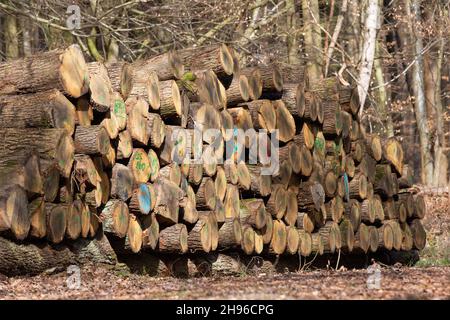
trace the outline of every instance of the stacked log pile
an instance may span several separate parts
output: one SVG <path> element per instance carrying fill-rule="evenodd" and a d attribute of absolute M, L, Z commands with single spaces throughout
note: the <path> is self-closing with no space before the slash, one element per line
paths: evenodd
<path fill-rule="evenodd" d="M 0 235 L 5 241 L 0 242 L 0 251 L 4 250 L 7 242 L 39 241 L 51 245 L 80 240 L 87 241 L 105 233 L 116 253 L 199 254 L 220 251 L 237 251 L 247 255 L 289 255 L 314 256 L 341 251 L 365 253 L 381 250 L 399 250 L 424 249 L 425 233 L 420 220 L 425 216 L 426 207 L 422 196 L 411 192 L 412 172 L 404 163 L 403 151 L 399 142 L 366 132 L 357 119 L 359 103 L 353 87 L 343 85 L 336 78 L 308 79 L 303 67 L 259 66 L 241 67 L 235 51 L 224 44 L 170 52 L 132 63 L 119 62 L 105 65 L 98 62 L 86 63 L 77 45 L 0 64 Z M 254 140 L 249 134 L 241 141 L 236 135 L 237 130 L 266 130 Z M 260 162 L 239 161 L 241 155 L 248 155 L 256 144 Z M 279 170 L 269 175 L 265 169 L 279 163 Z M 279 147 L 266 150 L 265 145 Z"/>

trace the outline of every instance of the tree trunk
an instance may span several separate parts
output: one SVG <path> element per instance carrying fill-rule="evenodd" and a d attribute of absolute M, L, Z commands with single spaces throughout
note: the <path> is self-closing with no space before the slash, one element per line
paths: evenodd
<path fill-rule="evenodd" d="M 52 89 L 57 89 L 66 94 L 72 97 L 77 98 L 88 92 L 89 82 L 88 69 L 81 51 L 78 45 L 73 45 L 65 49 L 55 50 L 43 53 L 39 53 L 28 57 L 0 64 L 0 94 L 16 94 L 36 92 Z"/>

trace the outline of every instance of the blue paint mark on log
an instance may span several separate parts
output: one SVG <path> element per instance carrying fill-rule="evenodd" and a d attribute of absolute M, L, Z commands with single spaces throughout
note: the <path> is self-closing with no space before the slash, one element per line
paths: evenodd
<path fill-rule="evenodd" d="M 139 203 L 141 211 L 143 214 L 147 214 L 150 212 L 151 206 L 151 197 L 149 189 L 146 184 L 140 184 L 139 188 L 140 188 L 138 196 Z"/>

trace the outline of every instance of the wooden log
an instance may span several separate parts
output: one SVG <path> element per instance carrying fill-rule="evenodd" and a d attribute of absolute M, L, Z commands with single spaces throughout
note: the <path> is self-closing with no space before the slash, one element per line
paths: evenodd
<path fill-rule="evenodd" d="M 161 231 L 159 237 L 158 247 L 158 251 L 166 253 L 186 253 L 188 250 L 188 234 L 186 226 L 183 224 L 176 224 L 166 228 Z"/>
<path fill-rule="evenodd" d="M 101 156 L 103 166 L 106 168 L 111 168 L 115 165 L 117 156 L 116 154 L 116 150 L 112 145 L 110 141 L 107 145 L 107 152 Z"/>
<path fill-rule="evenodd" d="M 336 229 L 332 228 L 332 227 L 334 223 L 332 222 L 328 222 L 328 223 L 323 226 L 323 227 L 319 228 L 318 232 L 320 235 L 322 239 L 323 247 L 323 252 L 326 253 L 334 253 L 336 249 L 336 238 L 334 230 Z"/>
<path fill-rule="evenodd" d="M 117 129 L 120 131 L 125 129 L 126 128 L 127 120 L 127 116 L 125 103 L 121 95 L 117 92 L 113 92 L 111 96 L 111 101 L 110 114 L 115 118 L 117 125 Z"/>
<path fill-rule="evenodd" d="M 127 234 L 129 226 L 129 212 L 128 207 L 125 202 L 117 199 L 110 199 L 103 209 L 100 215 L 100 218 L 102 222 L 104 233 L 111 234 L 119 238 L 124 238 Z"/>
<path fill-rule="evenodd" d="M 162 165 L 166 165 L 175 162 L 179 164 L 183 163 L 186 159 L 190 159 L 191 154 L 192 140 L 188 130 L 178 126 L 165 126 L 165 135 L 166 137 L 162 146 L 159 153 L 159 160 Z"/>
<path fill-rule="evenodd" d="M 404 188 L 411 188 L 414 183 L 414 175 L 413 170 L 409 165 L 405 164 L 403 166 L 402 172 L 399 178 L 398 179 L 399 188 L 403 189 Z"/>
<path fill-rule="evenodd" d="M 206 216 L 201 216 L 197 222 L 194 226 L 188 233 L 188 247 L 191 252 L 203 251 L 208 253 L 211 249 L 211 234 L 209 220 Z"/>
<path fill-rule="evenodd" d="M 240 202 L 239 214 L 241 225 L 249 225 L 256 229 L 261 229 L 265 226 L 266 220 L 266 211 L 263 199 L 258 199 L 252 198 L 254 199 L 242 199 Z"/>
<path fill-rule="evenodd" d="M 59 49 L 37 54 L 24 58 L 6 62 L 0 64 L 0 84 L 0 94 L 5 95 L 18 94 L 43 91 L 53 89 L 57 89 L 69 96 L 77 98 L 87 93 L 89 86 L 89 78 L 87 66 L 81 50 L 78 45 L 72 45 L 65 49 Z"/>
<path fill-rule="evenodd" d="M 47 238 L 50 242 L 55 243 L 59 243 L 63 241 L 66 232 L 67 224 L 68 205 L 47 203 L 46 202 L 45 206 L 47 226 L 46 225 L 47 234 Z"/>
<path fill-rule="evenodd" d="M 134 142 L 143 145 L 147 145 L 149 138 L 147 127 L 148 110 L 149 108 L 148 104 L 143 98 L 139 97 L 131 97 L 125 101 L 125 104 L 127 116 L 127 128 Z"/>
<path fill-rule="evenodd" d="M 326 197 L 330 198 L 334 197 L 337 189 L 337 178 L 335 174 L 332 170 L 328 170 L 325 174 L 322 184 L 325 192 Z"/>
<path fill-rule="evenodd" d="M 380 161 L 382 159 L 383 153 L 383 149 L 381 144 L 381 140 L 379 136 L 375 134 L 366 134 L 365 136 L 365 140 L 367 145 L 366 149 L 369 155 L 373 157 L 376 161 Z"/>
<path fill-rule="evenodd" d="M 0 181 L 9 185 L 16 184 L 18 185 L 27 191 L 29 197 L 45 194 L 52 196 L 48 193 L 55 190 L 47 187 L 46 183 L 56 181 L 47 178 L 49 174 L 52 175 L 54 171 L 56 171 L 57 183 L 59 182 L 59 172 L 54 164 L 50 162 L 40 160 L 38 152 L 22 150 L 19 154 L 9 154 L 0 160 Z M 46 168 L 40 169 L 43 167 L 42 162 L 47 163 Z"/>
<path fill-rule="evenodd" d="M 89 126 L 88 127 L 78 126 L 75 131 L 74 138 L 75 153 L 82 154 L 98 155 L 99 154 L 103 155 L 107 154 L 109 147 L 110 143 L 110 139 L 108 133 L 104 127 L 99 125 Z"/>
<path fill-rule="evenodd" d="M 30 220 L 30 226 L 29 235 L 34 238 L 41 239 L 45 237 L 47 232 L 46 229 L 46 221 L 45 202 L 43 197 L 38 197 L 28 203 L 28 209 Z"/>
<path fill-rule="evenodd" d="M 360 199 L 358 200 L 363 200 L 366 198 L 367 194 L 367 179 L 365 175 L 361 174 L 359 174 L 349 181 L 349 194 L 351 198 Z"/>
<path fill-rule="evenodd" d="M 298 230 L 299 236 L 299 244 L 298 253 L 303 256 L 306 257 L 310 255 L 312 251 L 312 239 L 311 234 L 307 232 L 304 230 Z"/>
<path fill-rule="evenodd" d="M 240 203 L 239 194 L 239 190 L 236 185 L 228 184 L 224 203 L 225 209 L 225 214 L 226 218 L 235 218 L 239 217 L 239 209 Z"/>
<path fill-rule="evenodd" d="M 378 248 L 383 248 L 387 250 L 392 250 L 394 241 L 394 235 L 391 224 L 383 224 L 382 226 L 378 228 L 379 241 Z"/>
<path fill-rule="evenodd" d="M 252 227 L 248 225 L 244 225 L 242 228 L 241 248 L 245 254 L 250 255 L 254 253 L 255 249 L 255 232 L 252 228 Z"/>
<path fill-rule="evenodd" d="M 160 148 L 163 143 L 165 139 L 166 131 L 165 125 L 161 118 L 158 114 L 153 113 L 149 113 L 147 117 L 147 128 L 149 139 L 150 146 L 154 148 Z"/>
<path fill-rule="evenodd" d="M 341 134 L 343 127 L 343 122 L 341 110 L 340 106 L 338 102 L 330 99 L 325 99 L 327 100 L 323 100 L 323 109 L 324 113 L 323 118 L 323 132 L 325 136 L 329 137 L 333 137 L 338 136 Z"/>
<path fill-rule="evenodd" d="M 226 98 L 228 106 L 233 106 L 238 104 L 244 102 L 248 101 L 250 97 L 249 94 L 249 85 L 248 78 L 244 75 L 235 75 L 230 85 L 226 90 Z"/>
<path fill-rule="evenodd" d="M 361 217 L 361 221 L 367 223 L 374 223 L 376 218 L 376 214 L 373 202 L 373 199 L 366 199 L 361 202 L 360 209 Z"/>
<path fill-rule="evenodd" d="M 425 217 L 427 210 L 427 206 L 423 195 L 419 194 L 414 196 L 415 205 L 415 209 L 412 215 L 412 219 L 413 218 L 423 219 Z"/>
<path fill-rule="evenodd" d="M 182 217 L 181 217 L 184 222 L 190 224 L 195 224 L 198 220 L 198 212 L 196 208 L 196 204 L 195 193 L 190 185 L 189 187 L 188 185 L 186 202 L 183 207 L 182 210 Z M 217 206 L 216 204 L 216 209 L 218 209 Z"/>
<path fill-rule="evenodd" d="M 178 222 L 179 218 L 179 204 L 183 197 L 183 191 L 174 183 L 168 180 L 163 178 L 159 178 L 154 184 L 157 196 L 154 211 L 156 213 L 158 220 L 160 224 L 167 224 L 171 225 Z"/>
<path fill-rule="evenodd" d="M 302 126 L 301 132 L 299 135 L 295 135 L 293 139 L 295 143 L 301 146 L 303 146 L 303 145 L 307 147 L 307 149 L 312 150 L 314 147 L 315 140 L 315 136 L 313 131 L 311 125 L 306 122 L 304 122 Z"/>
<path fill-rule="evenodd" d="M 140 148 L 135 148 L 133 152 L 128 163 L 128 167 L 133 175 L 133 180 L 135 184 L 145 183 L 150 180 L 151 172 L 151 168 L 150 161 L 145 150 Z"/>
<path fill-rule="evenodd" d="M 295 226 L 287 226 L 286 229 L 286 248 L 285 253 L 290 254 L 297 254 L 299 249 L 300 237 L 298 232 Z"/>
<path fill-rule="evenodd" d="M 190 70 L 211 70 L 221 79 L 225 79 L 233 74 L 234 66 L 233 57 L 228 46 L 222 44 L 220 45 L 212 45 L 208 46 L 184 49 L 179 51 L 179 54 L 184 65 Z"/>
<path fill-rule="evenodd" d="M 0 97 L 0 126 L 2 128 L 56 128 L 65 129 L 69 135 L 73 135 L 75 124 L 75 108 L 71 102 L 61 93 L 55 89 L 37 93 L 14 96 L 6 96 Z"/>
<path fill-rule="evenodd" d="M 413 237 L 411 229 L 407 223 L 402 223 L 401 226 L 402 234 L 403 236 L 401 250 L 406 251 L 408 251 L 412 249 L 413 247 Z"/>
<path fill-rule="evenodd" d="M 142 245 L 142 235 L 143 233 L 141 225 L 138 219 L 133 214 L 129 214 L 129 224 L 127 233 L 125 238 L 125 242 L 124 245 L 125 249 L 129 249 L 132 253 L 137 253 L 141 251 Z"/>
<path fill-rule="evenodd" d="M 308 214 L 309 213 L 303 212 L 298 212 L 296 223 L 296 225 L 298 229 L 303 230 L 308 233 L 312 233 L 314 230 L 314 222 Z"/>
<path fill-rule="evenodd" d="M 248 190 L 249 190 L 251 186 L 251 176 L 247 166 L 245 162 L 243 161 L 242 161 L 237 164 L 237 167 L 238 185 L 241 189 Z"/>
<path fill-rule="evenodd" d="M 425 248 L 426 242 L 426 233 L 420 219 L 415 219 L 410 223 L 410 227 L 413 239 L 413 247 L 419 250 L 423 250 Z"/>
<path fill-rule="evenodd" d="M 357 251 L 362 251 L 363 253 L 367 253 L 369 249 L 370 245 L 370 234 L 369 227 L 362 223 L 358 228 L 358 230 L 355 235 L 354 250 Z"/>
<path fill-rule="evenodd" d="M 408 216 L 406 205 L 404 202 L 398 201 L 394 201 L 394 205 L 396 214 L 396 219 L 397 217 L 400 222 L 406 222 L 406 220 Z"/>
<path fill-rule="evenodd" d="M 120 199 L 123 201 L 127 201 L 131 197 L 134 183 L 132 171 L 127 167 L 118 163 L 113 166 L 111 177 L 111 197 Z"/>
<path fill-rule="evenodd" d="M 276 129 L 276 114 L 274 106 L 270 100 L 263 99 L 261 100 L 256 100 L 249 102 L 240 104 L 237 106 L 246 108 L 250 113 L 252 119 L 253 127 L 256 131 L 263 129 L 271 133 Z"/>
<path fill-rule="evenodd" d="M 129 203 L 129 211 L 135 215 L 141 214 L 148 215 L 154 208 L 156 201 L 156 193 L 155 189 L 152 184 L 146 183 L 142 183 L 134 190 Z"/>
<path fill-rule="evenodd" d="M 216 196 L 222 201 L 225 199 L 226 190 L 227 186 L 227 181 L 224 169 L 222 167 L 218 167 L 217 170 L 216 176 L 214 180 L 214 187 Z"/>
<path fill-rule="evenodd" d="M 303 182 L 300 186 L 299 192 L 297 196 L 298 204 L 300 208 L 310 205 L 314 205 L 319 211 L 325 202 L 325 193 L 322 185 L 321 184 L 311 180 Z"/>
<path fill-rule="evenodd" d="M 383 142 L 382 157 L 391 163 L 397 174 L 400 175 L 403 173 L 403 169 L 404 155 L 402 146 L 399 141 L 392 137 Z"/>
<path fill-rule="evenodd" d="M 149 159 L 151 169 L 150 172 L 150 181 L 152 182 L 156 181 L 159 176 L 160 165 L 159 161 L 158 156 L 154 150 L 152 149 L 150 149 L 147 155 Z"/>
<path fill-rule="evenodd" d="M 132 71 L 133 71 L 130 64 L 124 61 L 118 61 L 114 62 L 109 62 L 104 65 L 107 69 L 109 78 L 110 78 L 112 89 L 116 92 L 120 93 L 126 100 L 129 94 L 132 89 L 132 80 L 133 76 Z"/>
<path fill-rule="evenodd" d="M 249 172 L 251 181 L 250 185 L 250 189 L 252 193 L 258 196 L 264 197 L 270 195 L 271 192 L 272 180 L 270 175 L 263 175 L 260 173 L 264 173 L 262 167 L 253 165 L 246 165 Z"/>
<path fill-rule="evenodd" d="M 26 191 L 18 185 L 2 185 L 2 188 L 0 198 L 0 232 L 7 231 L 15 238 L 19 240 L 22 240 L 26 238 L 30 229 L 30 213 L 28 209 L 28 201 Z"/>
<path fill-rule="evenodd" d="M 258 66 L 262 82 L 262 95 L 271 95 L 274 93 L 278 93 L 284 90 L 284 83 L 281 68 L 274 64 L 271 65 L 262 65 Z"/>
<path fill-rule="evenodd" d="M 234 218 L 227 218 L 219 229 L 218 249 L 220 250 L 233 248 L 240 246 L 242 239 L 242 231 L 241 224 L 238 219 Z"/>
<path fill-rule="evenodd" d="M 353 249 L 354 243 L 354 231 L 353 226 L 350 220 L 346 219 L 343 219 L 339 225 L 340 232 L 341 236 L 341 248 L 350 253 Z"/>
<path fill-rule="evenodd" d="M 394 194 L 391 169 L 390 165 L 381 164 L 377 165 L 376 164 L 374 179 L 374 191 L 386 197 L 392 197 Z"/>
<path fill-rule="evenodd" d="M 159 111 L 161 116 L 164 120 L 168 119 L 179 118 L 182 114 L 182 107 L 183 102 L 180 94 L 180 90 L 176 82 L 172 80 L 166 80 L 168 81 L 163 81 L 159 83 L 160 89 L 160 107 Z"/>
<path fill-rule="evenodd" d="M 189 168 L 188 180 L 190 184 L 197 185 L 198 185 L 201 183 L 203 175 L 203 166 L 202 164 L 198 164 L 192 163 Z"/>
<path fill-rule="evenodd" d="M 345 203 L 345 207 L 344 218 L 351 222 L 353 230 L 356 232 L 358 228 L 361 223 L 361 207 L 359 202 L 355 199 L 350 199 L 350 202 Z"/>
<path fill-rule="evenodd" d="M 200 184 L 196 193 L 196 204 L 198 209 L 205 210 L 215 210 L 216 200 L 215 188 L 213 179 L 209 178 L 210 177 L 205 177 Z"/>
<path fill-rule="evenodd" d="M 316 255 L 323 255 L 324 251 L 324 242 L 321 234 L 317 232 L 312 234 L 311 235 L 311 253 L 313 253 Z"/>
<path fill-rule="evenodd" d="M 143 232 L 142 233 L 142 248 L 145 250 L 149 249 L 150 250 L 155 250 L 157 247 L 159 236 L 160 231 L 159 227 L 159 223 L 154 213 L 150 214 L 143 217 L 142 221 L 141 219 Z"/>
<path fill-rule="evenodd" d="M 380 196 L 379 195 L 375 195 L 372 197 L 373 209 L 375 212 L 376 221 L 383 221 L 385 217 L 384 206 L 383 208 L 383 203 Z"/>
<path fill-rule="evenodd" d="M 160 167 L 159 173 L 159 177 L 161 177 L 171 181 L 180 187 L 181 183 L 181 177 L 182 179 L 180 167 L 177 163 L 173 163 L 168 165 L 161 168 Z"/>
<path fill-rule="evenodd" d="M 135 62 L 130 65 L 133 71 L 132 78 L 133 83 L 136 82 L 145 82 L 148 76 L 151 72 L 155 72 L 157 74 L 159 81 L 164 81 L 174 79 L 180 79 L 185 72 L 184 64 L 180 54 L 175 51 L 170 51 L 154 56 L 144 60 L 140 60 Z"/>
<path fill-rule="evenodd" d="M 66 243 L 58 245 L 50 244 L 36 244 L 29 242 L 19 244 L 0 237 L 0 273 L 8 276 L 33 275 L 37 275 L 47 270 L 54 268 L 58 270 L 63 270 L 68 266 L 88 263 L 113 265 L 117 263 L 117 258 L 108 241 L 104 235 L 103 237 L 89 240 L 79 239 L 72 243 Z"/>
<path fill-rule="evenodd" d="M 272 191 L 270 196 L 266 204 L 266 209 L 274 218 L 278 219 L 282 219 L 286 212 L 287 206 L 287 197 L 285 188 L 282 185 L 276 184 L 272 186 Z"/>
<path fill-rule="evenodd" d="M 286 193 L 286 200 L 287 202 L 286 211 L 283 217 L 283 219 L 286 224 L 286 225 L 291 226 L 295 225 L 298 215 L 298 209 L 297 194 L 292 190 L 287 190 Z"/>
<path fill-rule="evenodd" d="M 273 222 L 271 214 L 266 211 L 265 220 L 266 220 L 265 223 L 264 227 L 260 230 L 259 231 L 261 232 L 263 239 L 263 244 L 267 245 L 268 244 L 269 244 L 272 238 L 273 232 Z"/>
<path fill-rule="evenodd" d="M 379 240 L 379 235 L 377 227 L 373 226 L 369 226 L 369 244 L 370 242 L 369 248 L 370 252 L 376 252 L 378 248 Z"/>
<path fill-rule="evenodd" d="M 75 157 L 73 176 L 75 178 L 79 185 L 85 185 L 93 187 L 96 187 L 98 182 L 100 182 L 100 176 L 90 156 L 82 154 L 76 154 Z"/>
<path fill-rule="evenodd" d="M 85 207 L 81 200 L 77 199 L 68 207 L 66 217 L 67 221 L 66 224 L 66 228 L 65 232 L 67 237 L 72 240 L 75 240 L 80 237 L 82 228 L 81 221 L 82 212 Z"/>
<path fill-rule="evenodd" d="M 287 233 L 285 224 L 281 221 L 277 220 L 274 220 L 272 238 L 270 244 L 270 250 L 274 252 L 276 254 L 280 254 L 284 253 L 286 248 L 287 242 Z"/>
<path fill-rule="evenodd" d="M 111 95 L 113 90 L 112 87 L 107 70 L 103 63 L 99 62 L 92 62 L 87 64 L 88 69 L 89 73 L 89 85 L 90 99 L 91 103 L 95 110 L 101 112 L 105 112 L 109 110 L 111 105 Z"/>
<path fill-rule="evenodd" d="M 393 234 L 393 245 L 392 243 L 393 249 L 394 249 L 398 251 L 402 249 L 401 248 L 403 240 L 403 234 L 399 223 L 395 220 L 387 220 L 382 222 L 384 223 L 382 224 L 388 224 L 391 226 Z"/>
<path fill-rule="evenodd" d="M 126 159 L 128 159 L 131 155 L 133 151 L 132 138 L 128 130 L 123 130 L 125 131 L 120 132 L 118 136 L 117 149 L 117 151 L 116 156 L 117 160 Z"/>
<path fill-rule="evenodd" d="M 6 164 L 13 164 L 23 160 L 30 155 L 30 151 L 34 150 L 39 153 L 40 158 L 54 162 L 64 177 L 68 177 L 70 173 L 74 159 L 74 152 L 75 148 L 72 139 L 64 129 L 36 129 L 32 128 L 24 129 L 9 128 L 5 129 L 0 129 L 0 145 L 2 145 L 0 152 L 0 168 Z"/>
<path fill-rule="evenodd" d="M 261 74 L 258 67 L 252 67 L 248 68 L 242 69 L 240 74 L 247 76 L 249 84 L 249 94 L 251 99 L 253 100 L 257 100 L 261 97 L 262 93 L 262 88 L 263 86 Z"/>
<path fill-rule="evenodd" d="M 85 126 L 89 126 L 93 120 L 94 116 L 92 107 L 87 96 L 83 96 L 77 99 L 75 107 L 76 111 L 75 124 Z"/>
<path fill-rule="evenodd" d="M 282 100 L 275 100 L 273 104 L 276 114 L 276 128 L 279 130 L 278 135 L 279 140 L 283 142 L 287 142 L 293 139 L 294 135 L 295 137 L 296 127 L 295 122 L 293 117 L 289 111 L 286 107 Z"/>

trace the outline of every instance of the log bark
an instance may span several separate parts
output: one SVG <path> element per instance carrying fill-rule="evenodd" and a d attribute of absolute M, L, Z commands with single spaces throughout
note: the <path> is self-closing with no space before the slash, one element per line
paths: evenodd
<path fill-rule="evenodd" d="M 88 263 L 113 265 L 117 263 L 117 259 L 116 255 L 105 236 L 90 240 L 80 239 L 72 243 L 67 243 L 59 245 L 52 245 L 45 243 L 23 243 L 19 244 L 0 237 L 0 273 L 8 276 L 33 275 L 37 275 L 47 270 L 54 268 L 61 270 L 71 265 Z"/>
<path fill-rule="evenodd" d="M 54 128 L 65 129 L 69 135 L 73 134 L 75 126 L 75 108 L 71 102 L 61 93 L 55 89 L 50 90 L 33 94 L 0 97 L 0 128 Z"/>
<path fill-rule="evenodd" d="M 186 226 L 183 224 L 176 224 L 166 228 L 161 231 L 159 237 L 158 247 L 158 251 L 162 252 L 175 253 L 186 253 L 188 250 L 188 234 Z"/>
<path fill-rule="evenodd" d="M 120 200 L 116 199 L 110 199 L 103 209 L 100 216 L 103 225 L 103 229 L 105 233 L 111 234 L 119 238 L 124 238 L 127 234 L 129 226 L 129 212 L 128 207 L 126 203 Z"/>
<path fill-rule="evenodd" d="M 53 89 L 57 89 L 69 96 L 77 98 L 87 93 L 89 86 L 89 78 L 87 66 L 81 50 L 78 45 L 72 45 L 65 49 L 54 50 L 7 62 L 0 64 L 0 94 L 5 95 L 28 93 L 43 91 Z"/>
<path fill-rule="evenodd" d="M 40 158 L 54 162 L 64 177 L 68 177 L 70 173 L 74 159 L 75 147 L 72 139 L 64 129 L 36 129 L 32 128 L 24 129 L 9 128 L 5 129 L 0 129 L 0 145 L 2 145 L 0 152 L 0 167 L 5 164 L 18 161 L 15 159 L 22 159 L 30 154 L 31 149 L 39 153 Z"/>
<path fill-rule="evenodd" d="M 106 130 L 103 126 L 99 125 L 89 126 L 88 127 L 78 126 L 75 131 L 74 138 L 75 153 L 81 154 L 98 155 L 106 155 L 108 152 L 110 144 L 110 139 L 108 134 Z"/>
<path fill-rule="evenodd" d="M 135 143 L 143 145 L 147 145 L 149 138 L 147 127 L 148 110 L 149 108 L 148 104 L 143 98 L 139 97 L 132 97 L 127 99 L 125 103 L 127 116 L 127 129 Z"/>
<path fill-rule="evenodd" d="M 89 75 L 89 84 L 90 100 L 92 105 L 94 109 L 100 112 L 105 112 L 109 110 L 112 102 L 111 96 L 113 91 L 112 87 L 107 70 L 103 63 L 99 62 L 92 62 L 87 64 Z"/>
<path fill-rule="evenodd" d="M 127 167 L 119 163 L 113 166 L 111 177 L 111 197 L 120 199 L 123 201 L 127 201 L 131 196 L 134 182 L 133 177 L 131 170 Z"/>

